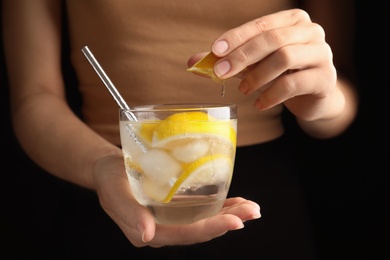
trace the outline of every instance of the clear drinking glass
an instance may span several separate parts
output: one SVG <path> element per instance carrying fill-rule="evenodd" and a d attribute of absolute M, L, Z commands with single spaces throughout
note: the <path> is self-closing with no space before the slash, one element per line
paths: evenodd
<path fill-rule="evenodd" d="M 149 208 L 158 224 L 179 224 L 190 223 L 217 214 L 222 207 L 227 195 L 232 178 L 236 150 L 237 114 L 237 107 L 233 104 L 163 104 L 134 107 L 130 109 L 120 109 L 120 129 L 121 141 L 127 175 L 134 195 L 139 203 Z M 129 120 L 130 115 L 137 120 Z"/>

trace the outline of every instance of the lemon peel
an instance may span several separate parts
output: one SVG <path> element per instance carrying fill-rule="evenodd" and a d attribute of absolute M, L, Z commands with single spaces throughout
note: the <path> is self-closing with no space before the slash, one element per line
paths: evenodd
<path fill-rule="evenodd" d="M 158 121 L 157 120 L 156 124 L 150 123 L 151 122 L 141 124 L 139 131 L 140 135 L 143 139 L 144 140 L 150 144 L 152 141 L 153 134 L 154 130 L 157 126 L 158 125 Z"/>
<path fill-rule="evenodd" d="M 194 65 L 187 69 L 187 71 L 191 72 L 210 77 L 211 78 L 216 82 L 222 84 L 224 83 L 224 80 L 219 78 L 214 72 L 214 67 L 215 63 L 220 59 L 212 52 L 211 52 L 207 54 L 207 55 L 197 62 Z"/>
<path fill-rule="evenodd" d="M 125 158 L 125 166 L 129 167 L 130 169 L 134 170 L 139 173 L 142 173 L 143 172 L 140 166 L 133 161 L 129 158 L 127 158 L 129 157 Z"/>
<path fill-rule="evenodd" d="M 171 140 L 177 140 L 180 138 L 185 138 L 194 137 L 206 134 L 224 138 L 230 141 L 234 146 L 236 143 L 236 133 L 229 120 L 219 120 L 212 116 L 204 112 L 195 111 L 193 112 L 184 112 L 171 115 L 161 122 L 154 130 L 153 138 L 152 142 L 153 146 L 159 147 L 164 145 Z"/>
<path fill-rule="evenodd" d="M 203 157 L 192 163 L 188 165 L 186 169 L 184 171 L 178 178 L 169 191 L 167 195 L 162 202 L 163 203 L 169 203 L 177 191 L 186 180 L 199 170 L 203 166 L 210 162 L 210 166 L 213 167 L 216 163 L 217 160 L 224 160 L 229 165 L 229 169 L 233 168 L 233 164 L 231 158 L 227 156 L 222 154 L 217 154 L 219 155 L 211 155 L 204 157 Z"/>

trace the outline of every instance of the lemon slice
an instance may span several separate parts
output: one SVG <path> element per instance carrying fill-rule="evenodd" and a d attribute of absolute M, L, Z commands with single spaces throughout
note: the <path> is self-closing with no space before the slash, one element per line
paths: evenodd
<path fill-rule="evenodd" d="M 169 191 L 167 195 L 162 202 L 165 203 L 169 203 L 179 188 L 185 185 L 193 184 L 197 185 L 218 183 L 230 179 L 228 175 L 232 175 L 233 164 L 231 158 L 225 155 L 211 155 L 209 156 L 203 157 L 196 161 L 190 164 L 178 178 Z"/>
<path fill-rule="evenodd" d="M 150 144 L 152 141 L 153 134 L 154 130 L 157 126 L 159 122 L 160 121 L 156 121 L 156 123 L 152 123 L 150 122 L 146 123 L 142 123 L 139 130 L 140 136 L 146 141 Z"/>
<path fill-rule="evenodd" d="M 142 173 L 142 170 L 140 166 L 133 161 L 128 157 L 126 157 L 125 160 L 125 167 L 127 167 L 129 171 L 135 171 L 141 173 Z"/>
<path fill-rule="evenodd" d="M 219 120 L 212 116 L 204 112 L 199 112 L 195 111 L 193 112 L 184 112 L 171 115 L 161 122 L 154 130 L 152 144 L 155 147 L 165 147 L 167 143 L 185 138 L 198 138 L 207 135 L 225 139 L 231 142 L 232 146 L 236 144 L 236 131 L 232 126 L 230 120 Z"/>
<path fill-rule="evenodd" d="M 194 65 L 187 69 L 187 71 L 192 72 L 206 76 L 210 77 L 215 81 L 218 83 L 223 84 L 225 80 L 218 78 L 214 72 L 214 65 L 219 59 L 219 57 L 215 56 L 212 51 L 196 63 Z"/>
<path fill-rule="evenodd" d="M 148 198 L 147 200 L 151 199 L 155 201 L 160 202 L 164 200 L 166 196 L 166 195 L 169 191 L 173 185 L 168 183 L 159 185 L 154 182 L 154 181 L 149 179 L 146 175 L 143 180 L 143 182 L 142 186 L 143 192 Z"/>

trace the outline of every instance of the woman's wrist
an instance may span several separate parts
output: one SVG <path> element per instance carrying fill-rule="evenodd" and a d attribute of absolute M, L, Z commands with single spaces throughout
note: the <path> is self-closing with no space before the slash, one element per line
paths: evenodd
<path fill-rule="evenodd" d="M 297 118 L 298 123 L 305 132 L 311 136 L 322 139 L 331 138 L 336 136 L 344 131 L 352 122 L 355 117 L 357 110 L 357 96 L 350 82 L 340 79 L 337 82 L 337 86 L 329 99 L 327 107 L 330 109 L 326 110 L 322 118 L 310 121 L 307 121 Z"/>

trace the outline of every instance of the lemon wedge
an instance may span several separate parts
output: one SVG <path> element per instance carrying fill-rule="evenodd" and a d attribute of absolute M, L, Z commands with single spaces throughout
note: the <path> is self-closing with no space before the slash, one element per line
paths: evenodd
<path fill-rule="evenodd" d="M 185 112 L 173 114 L 162 121 L 154 128 L 152 144 L 155 147 L 165 147 L 169 141 L 176 141 L 185 138 L 195 138 L 204 136 L 206 134 L 210 136 L 214 136 L 219 138 L 223 138 L 235 145 L 236 143 L 236 131 L 231 125 L 230 120 L 219 120 L 204 112 L 199 112 L 196 111 L 192 112 Z"/>
<path fill-rule="evenodd" d="M 158 185 L 152 180 L 144 176 L 142 188 L 144 193 L 146 194 L 146 196 L 155 201 L 160 202 L 164 200 L 172 186 L 168 183 L 163 185 Z"/>
<path fill-rule="evenodd" d="M 214 72 L 214 65 L 219 59 L 219 57 L 215 56 L 212 51 L 196 63 L 194 65 L 187 69 L 187 71 L 199 74 L 210 77 L 215 81 L 218 83 L 223 84 L 225 80 L 218 78 Z"/>
<path fill-rule="evenodd" d="M 169 203 L 177 191 L 181 186 L 194 184 L 195 185 L 209 184 L 222 182 L 231 179 L 226 177 L 226 175 L 231 175 L 233 170 L 233 164 L 231 158 L 225 155 L 221 154 L 219 155 L 211 155 L 201 158 L 194 162 L 190 164 L 178 178 L 169 191 L 167 195 L 162 202 L 165 203 Z"/>
<path fill-rule="evenodd" d="M 160 121 L 156 121 L 156 123 L 152 123 L 150 122 L 141 124 L 139 131 L 140 135 L 141 138 L 149 144 L 153 141 L 152 140 L 154 130 L 158 124 L 159 122 Z"/>
<path fill-rule="evenodd" d="M 125 159 L 125 168 L 126 166 L 129 170 L 130 171 L 135 171 L 141 173 L 142 173 L 142 170 L 140 166 L 134 162 L 128 157 L 126 158 Z"/>

